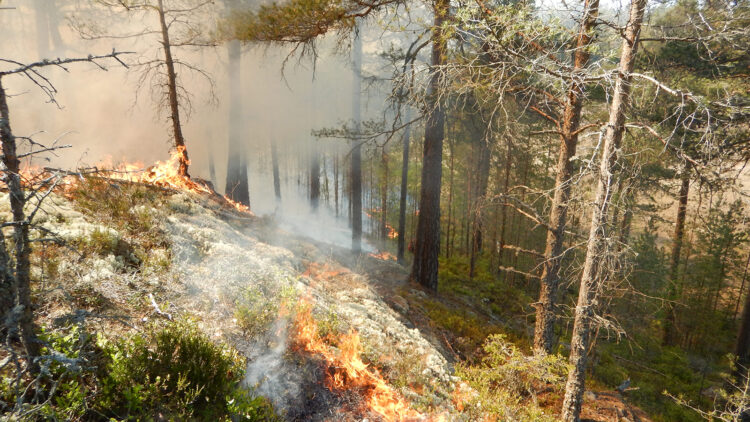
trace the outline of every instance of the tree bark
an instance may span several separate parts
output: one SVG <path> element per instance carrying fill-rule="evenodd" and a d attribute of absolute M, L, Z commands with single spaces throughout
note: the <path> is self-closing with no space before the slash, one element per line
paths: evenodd
<path fill-rule="evenodd" d="M 741 323 L 739 329 L 735 348 L 736 364 L 733 374 L 739 385 L 743 385 L 746 377 L 748 376 L 748 368 L 750 365 L 750 294 L 747 294 L 745 300 L 745 304 L 743 309 Z"/>
<path fill-rule="evenodd" d="M 507 217 L 507 213 L 508 205 L 507 196 L 509 192 L 510 175 L 512 154 L 512 144 L 509 139 L 506 139 L 507 146 L 503 179 L 503 186 L 502 191 L 503 199 L 500 210 L 500 216 L 499 216 L 501 228 L 500 229 L 498 251 L 498 268 L 504 266 L 503 258 L 504 256 L 504 251 L 506 243 Z"/>
<path fill-rule="evenodd" d="M 351 173 L 350 177 L 351 189 L 351 198 L 352 244 L 352 251 L 355 253 L 361 253 L 362 223 L 362 183 L 361 160 L 361 143 L 357 138 L 353 142 L 353 146 L 351 154 Z M 352 105 L 352 117 L 354 121 L 354 126 L 355 132 L 359 133 L 361 126 L 360 101 L 361 87 L 362 43 L 357 24 L 354 31 L 354 39 L 352 49 L 353 74 Z"/>
<path fill-rule="evenodd" d="M 747 257 L 744 269 L 738 297 L 735 308 L 734 315 L 734 319 L 736 320 L 739 312 L 739 308 L 746 282 L 747 282 L 748 271 L 750 268 L 750 254 L 749 252 Z"/>
<path fill-rule="evenodd" d="M 389 232 L 387 223 L 388 183 L 389 168 L 388 167 L 388 156 L 385 144 L 382 148 L 381 160 L 383 168 L 383 180 L 381 186 L 381 216 L 380 227 L 381 231 L 380 236 L 382 241 L 383 247 L 385 247 Z"/>
<path fill-rule="evenodd" d="M 240 94 L 242 90 L 241 75 L 241 47 L 239 41 L 233 40 L 228 43 L 228 75 L 229 83 L 228 87 L 230 100 L 229 99 L 228 144 L 228 157 L 225 194 L 234 201 L 250 207 L 249 188 L 247 173 L 247 164 L 245 160 L 245 148 L 242 141 L 242 98 Z"/>
<path fill-rule="evenodd" d="M 534 340 L 534 353 L 551 353 L 554 342 L 554 329 L 560 279 L 560 272 L 567 221 L 567 212 L 570 199 L 572 168 L 571 160 L 575 156 L 578 139 L 585 85 L 582 79 L 585 68 L 588 64 L 590 57 L 589 47 L 592 42 L 599 8 L 599 0 L 586 0 L 584 4 L 583 17 L 576 41 L 576 47 L 573 56 L 574 65 L 571 84 L 567 92 L 560 137 L 560 148 L 556 171 L 555 192 L 550 210 L 549 225 L 552 230 L 548 230 L 544 256 L 544 261 L 541 279 L 539 300 L 536 305 L 536 316 Z"/>
<path fill-rule="evenodd" d="M 483 241 L 482 237 L 483 229 L 483 212 L 489 181 L 490 165 L 490 161 L 492 153 L 492 144 L 488 137 L 490 133 L 485 133 L 483 137 L 479 141 L 479 156 L 477 164 L 477 180 L 475 184 L 474 206 L 472 212 L 472 235 L 470 265 L 470 278 L 474 277 L 476 270 L 476 262 L 483 247 Z"/>
<path fill-rule="evenodd" d="M 625 113 L 628 106 L 633 67 L 645 8 L 647 0 L 632 0 L 627 24 L 621 49 L 621 56 L 609 113 L 609 120 L 605 130 L 596 192 L 592 208 L 592 219 L 577 304 L 569 359 L 571 367 L 568 377 L 562 411 L 562 419 L 567 422 L 579 421 L 585 385 L 585 371 L 591 334 L 591 326 L 595 311 L 597 292 L 601 286 L 597 285 L 602 275 L 601 258 L 607 251 L 606 232 L 608 209 L 610 204 L 614 173 L 615 159 L 624 131 Z"/>
<path fill-rule="evenodd" d="M 163 0 L 158 0 L 158 5 L 157 10 L 160 23 L 167 75 L 168 100 L 170 109 L 170 119 L 172 122 L 172 127 L 176 152 L 179 156 L 179 163 L 178 174 L 183 177 L 189 178 L 188 167 L 190 163 L 181 127 L 177 89 L 177 79 L 173 60 L 171 52 L 171 45 L 169 37 L 168 27 L 166 22 L 165 11 L 163 4 Z"/>
<path fill-rule="evenodd" d="M 689 191 L 690 177 L 690 170 L 689 166 L 686 162 L 681 174 L 681 185 L 678 198 L 678 203 L 674 234 L 672 240 L 667 299 L 671 301 L 676 300 L 678 293 L 677 285 L 678 281 L 680 257 L 684 234 L 684 228 L 686 217 Z M 671 303 L 666 313 L 663 342 L 664 345 L 673 346 L 677 343 L 676 320 L 676 310 Z"/>
<path fill-rule="evenodd" d="M 399 212 L 398 240 L 397 253 L 397 260 L 399 264 L 404 264 L 406 229 L 406 216 L 408 181 L 409 155 L 410 141 L 410 125 L 404 129 L 403 140 L 402 162 L 401 181 Z M 407 108 L 406 115 L 406 121 L 410 121 L 411 116 L 410 112 Z"/>
<path fill-rule="evenodd" d="M 339 155 L 337 150 L 334 154 L 333 165 L 334 189 L 334 194 L 335 216 L 339 218 L 339 162 L 340 160 Z"/>
<path fill-rule="evenodd" d="M 423 161 L 421 180 L 420 205 L 414 259 L 411 278 L 429 290 L 438 291 L 438 260 L 440 245 L 440 200 L 442 169 L 442 147 L 444 136 L 444 110 L 440 100 L 439 89 L 443 78 L 441 66 L 445 64 L 447 44 L 444 34 L 443 24 L 447 18 L 450 4 L 448 0 L 433 0 L 434 21 L 432 39 L 432 68 L 430 78 L 430 97 L 428 101 L 429 107 L 425 130 Z"/>
<path fill-rule="evenodd" d="M 31 374 L 37 374 L 40 366 L 33 359 L 40 355 L 40 344 L 37 339 L 31 299 L 30 272 L 30 257 L 31 249 L 29 239 L 29 223 L 24 212 L 24 207 L 26 203 L 26 196 L 21 183 L 21 177 L 19 173 L 20 161 L 16 152 L 16 141 L 10 126 L 9 111 L 6 94 L 0 76 L 0 141 L 2 145 L 2 161 L 5 166 L 6 178 L 9 194 L 10 205 L 13 218 L 15 267 L 12 273 L 7 266 L 3 272 L 4 285 L 8 281 L 7 277 L 12 275 L 11 292 L 11 297 L 15 297 L 15 305 L 20 307 L 20 315 L 16 316 L 18 320 L 22 343 L 25 349 L 28 368 Z M 10 255 L 5 251 L 3 260 Z"/>
<path fill-rule="evenodd" d="M 453 241 L 453 237 L 455 230 L 455 226 L 453 222 L 454 215 L 453 211 L 454 183 L 454 172 L 455 152 L 454 148 L 455 142 L 452 137 L 449 137 L 448 148 L 450 154 L 449 167 L 449 176 L 448 199 L 447 208 L 448 212 L 446 224 L 446 242 L 444 254 L 446 258 L 450 259 Z"/>
<path fill-rule="evenodd" d="M 311 149 L 310 180 L 310 205 L 313 211 L 316 212 L 319 206 L 320 192 L 320 157 L 317 144 L 314 140 Z"/>
<path fill-rule="evenodd" d="M 274 188 L 275 198 L 277 202 L 281 202 L 281 192 L 279 171 L 278 154 L 276 143 L 274 140 L 271 140 L 271 148 L 272 168 Z"/>

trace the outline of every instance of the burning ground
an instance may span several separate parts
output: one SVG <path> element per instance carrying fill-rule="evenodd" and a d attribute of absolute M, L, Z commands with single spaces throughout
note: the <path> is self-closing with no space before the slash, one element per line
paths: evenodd
<path fill-rule="evenodd" d="M 395 421 L 554 420 L 555 414 L 546 409 L 558 408 L 566 365 L 559 356 L 541 357 L 526 356 L 508 339 L 482 327 L 494 326 L 509 332 L 524 328 L 523 321 L 503 320 L 480 305 L 462 302 L 458 296 L 432 296 L 407 283 L 407 271 L 383 253 L 353 254 L 343 248 L 285 231 L 273 217 L 259 217 L 214 192 L 209 184 L 198 181 L 174 181 L 177 176 L 161 170 L 172 165 L 163 162 L 134 177 L 128 169 L 86 176 L 70 174 L 46 200 L 36 220 L 44 237 L 53 242 L 40 242 L 32 257 L 38 322 L 50 332 L 79 324 L 107 339 L 123 338 L 169 321 L 189 321 L 216 342 L 229 345 L 247 360 L 243 384 L 254 394 L 270 399 L 277 413 L 290 421 Z M 636 413 L 636 420 L 647 420 L 641 412 L 626 405 L 617 394 L 588 394 L 584 415 L 592 420 L 615 420 Z M 7 197 L 0 197 L 0 204 L 8 204 Z M 482 353 L 480 343 L 489 338 Z"/>
<path fill-rule="evenodd" d="M 61 327 L 83 317 L 92 330 L 113 338 L 141 330 L 153 320 L 190 318 L 210 337 L 230 344 L 248 358 L 246 384 L 272 401 L 277 411 L 288 420 L 431 420 L 449 414 L 452 408 L 451 393 L 458 382 L 442 353 L 387 305 L 373 289 L 371 279 L 356 270 L 383 262 L 367 256 L 355 260 L 339 249 L 280 231 L 272 219 L 263 219 L 238 210 L 217 195 L 107 178 L 90 177 L 75 180 L 47 199 L 37 222 L 59 239 L 57 244 L 45 244 L 35 255 L 35 278 L 41 281 L 37 299 L 43 326 Z M 401 277 L 404 270 L 388 262 Z"/>

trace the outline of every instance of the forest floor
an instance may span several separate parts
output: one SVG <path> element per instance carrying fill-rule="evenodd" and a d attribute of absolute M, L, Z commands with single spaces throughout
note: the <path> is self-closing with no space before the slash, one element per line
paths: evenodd
<path fill-rule="evenodd" d="M 280 230 L 273 218 L 261 218 L 226 207 L 226 203 L 206 195 L 167 191 L 147 186 L 91 178 L 65 193 L 49 197 L 37 222 L 65 242 L 40 244 L 34 253 L 38 324 L 52 330 L 79 323 L 102 336 L 116 338 L 138 332 L 155 319 L 190 319 L 212 338 L 228 343 L 249 358 L 246 380 L 258 393 L 270 399 L 287 420 L 377 420 L 389 418 L 363 405 L 373 388 L 361 387 L 332 392 L 324 378 L 337 368 L 333 365 L 322 371 L 314 354 L 302 351 L 290 332 L 298 328 L 293 315 L 301 302 L 312 308 L 318 331 L 325 332 L 326 347 L 345 349 L 345 338 L 354 331 L 359 335 L 359 358 L 413 409 L 405 414 L 416 420 L 543 420 L 555 419 L 561 403 L 561 386 L 536 382 L 524 397 L 512 397 L 499 417 L 467 381 L 461 378 L 457 368 L 482 362 L 481 343 L 489 334 L 506 333 L 512 342 L 514 331 L 527 329 L 526 322 L 507 320 L 488 309 L 485 301 L 452 292 L 433 295 L 408 282 L 407 270 L 393 261 L 366 254 L 355 256 L 345 249 Z M 588 391 L 585 397 L 583 417 L 592 421 L 649 421 L 647 416 L 614 391 Z M 538 413 L 513 408 L 533 405 Z M 529 351 L 519 338 L 519 349 Z"/>

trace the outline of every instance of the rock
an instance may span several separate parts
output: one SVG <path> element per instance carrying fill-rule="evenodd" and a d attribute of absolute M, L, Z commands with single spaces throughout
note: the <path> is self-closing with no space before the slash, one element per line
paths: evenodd
<path fill-rule="evenodd" d="M 420 290 L 412 289 L 410 291 L 411 294 L 424 299 L 428 297 L 427 296 L 425 292 Z"/>
<path fill-rule="evenodd" d="M 409 306 L 407 300 L 402 297 L 398 295 L 395 296 L 391 298 L 391 299 L 393 306 L 395 310 L 401 313 L 407 313 L 409 309 Z"/>
<path fill-rule="evenodd" d="M 595 401 L 597 398 L 596 394 L 594 392 L 586 390 L 584 394 L 584 400 L 590 402 Z"/>

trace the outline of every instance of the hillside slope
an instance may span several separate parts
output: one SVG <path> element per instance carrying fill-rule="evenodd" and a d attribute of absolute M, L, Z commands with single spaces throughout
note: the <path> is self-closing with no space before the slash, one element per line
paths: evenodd
<path fill-rule="evenodd" d="M 553 420 L 560 389 L 543 365 L 524 355 L 507 354 L 501 362 L 541 367 L 494 373 L 462 366 L 457 377 L 452 362 L 459 360 L 447 333 L 431 320 L 424 308 L 428 294 L 407 283 L 406 271 L 394 262 L 368 255 L 354 256 L 344 249 L 280 230 L 274 220 L 236 211 L 211 195 L 171 191 L 144 185 L 90 177 L 48 198 L 37 222 L 57 240 L 35 249 L 36 300 L 40 324 L 51 331 L 82 322 L 103 337 L 114 339 L 144 331 L 153 321 L 190 320 L 213 339 L 230 345 L 247 358 L 246 385 L 272 402 L 277 412 L 289 420 L 474 420 L 486 418 L 504 420 Z M 598 420 L 618 420 L 634 413 L 616 394 L 590 397 L 585 414 Z M 508 379 L 520 380 L 517 392 L 504 386 Z M 8 213 L 7 198 L 0 198 L 0 213 Z M 632 420 L 647 420 L 641 411 Z M 486 384 L 487 392 L 475 388 Z"/>

